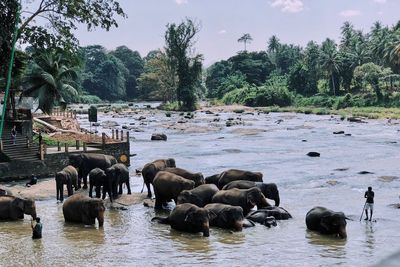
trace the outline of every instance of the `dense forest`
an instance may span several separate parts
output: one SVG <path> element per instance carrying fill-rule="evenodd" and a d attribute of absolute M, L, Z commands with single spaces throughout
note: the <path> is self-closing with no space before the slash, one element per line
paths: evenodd
<path fill-rule="evenodd" d="M 202 67 L 203 56 L 194 52 L 194 36 L 200 31 L 195 21 L 188 19 L 179 24 L 166 24 L 165 47 L 151 51 L 143 57 L 138 53 L 123 45 L 110 51 L 100 45 L 80 47 L 74 36 L 68 33 L 75 28 L 76 16 L 90 25 L 100 24 L 106 29 L 117 25 L 114 19 L 109 19 L 107 12 L 115 12 L 124 17 L 125 15 L 116 1 L 112 11 L 100 6 L 98 11 L 99 17 L 87 18 L 77 8 L 90 8 L 69 0 L 67 4 L 75 13 L 70 17 L 65 17 L 69 24 L 59 17 L 55 24 L 60 35 L 53 35 L 44 29 L 24 23 L 20 27 L 19 43 L 26 43 L 29 47 L 16 53 L 11 87 L 19 90 L 21 95 L 32 96 L 39 99 L 39 107 L 46 112 L 51 110 L 54 105 L 64 105 L 71 102 L 90 103 L 141 100 L 158 100 L 170 104 L 173 108 L 192 110 L 196 108 L 196 101 L 200 99 L 215 99 L 226 104 L 237 103 L 252 106 L 307 106 L 326 107 L 339 109 L 350 106 L 377 106 L 400 107 L 400 22 L 392 26 L 385 26 L 376 21 L 367 33 L 358 30 L 349 22 L 343 23 L 339 44 L 328 38 L 320 44 L 310 41 L 305 47 L 282 43 L 276 35 L 265 41 L 265 51 L 247 51 L 247 45 L 253 39 L 248 33 L 239 38 L 238 42 L 244 42 L 244 50 L 229 58 L 215 63 L 206 69 Z M 2 31 L 0 51 L 2 58 L 9 58 L 12 35 L 16 18 L 11 15 L 17 10 L 16 0 L 7 0 L 8 4 L 1 7 L 1 23 Z M 5 85 L 7 65 L 3 63 L 0 69 L 0 85 Z M 43 2 L 61 9 L 65 8 L 50 1 Z"/>

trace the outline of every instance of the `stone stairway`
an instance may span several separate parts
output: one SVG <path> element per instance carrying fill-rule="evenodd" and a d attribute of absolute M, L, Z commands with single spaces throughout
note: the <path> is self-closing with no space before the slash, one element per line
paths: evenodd
<path fill-rule="evenodd" d="M 39 157 L 38 153 L 39 149 L 38 145 L 30 143 L 28 148 L 27 143 L 27 138 L 19 133 L 17 131 L 16 144 L 13 143 L 11 136 L 11 130 L 9 127 L 5 126 L 3 133 L 2 144 L 3 142 L 3 153 L 9 157 L 11 161 L 17 160 L 20 161 L 39 161 Z"/>

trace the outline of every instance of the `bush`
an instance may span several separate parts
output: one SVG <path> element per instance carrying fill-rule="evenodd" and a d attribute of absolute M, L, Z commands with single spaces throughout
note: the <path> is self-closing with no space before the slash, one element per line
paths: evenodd
<path fill-rule="evenodd" d="M 96 104 L 104 102 L 97 96 L 95 95 L 82 95 L 80 96 L 79 97 L 78 103 L 79 101 L 79 103 L 88 104 Z"/>

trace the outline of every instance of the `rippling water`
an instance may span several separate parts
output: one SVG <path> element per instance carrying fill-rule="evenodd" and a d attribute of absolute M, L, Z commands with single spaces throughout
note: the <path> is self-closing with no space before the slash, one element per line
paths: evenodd
<path fill-rule="evenodd" d="M 220 114 L 221 122 L 212 123 L 224 125 L 224 119 L 241 117 L 245 124 L 202 133 L 193 130 L 186 132 L 174 128 L 179 115 L 174 113 L 171 119 L 162 114 L 146 114 L 146 125 L 140 126 L 145 132 L 131 133 L 131 152 L 138 156 L 131 158 L 131 172 L 153 159 L 173 156 L 180 167 L 210 175 L 228 168 L 238 168 L 264 172 L 264 181 L 277 183 L 281 193 L 281 206 L 289 210 L 295 219 L 279 222 L 277 227 L 269 229 L 260 225 L 238 233 L 212 228 L 209 238 L 170 230 L 170 226 L 149 222 L 156 212 L 139 204 L 124 210 L 106 210 L 104 229 L 65 224 L 62 215 L 62 206 L 53 199 L 37 202 L 38 214 L 43 220 L 43 239 L 32 241 L 29 217 L 22 222 L 0 222 L 0 266 L 20 266 L 29 265 L 44 266 L 59 265 L 92 266 L 185 265 L 215 265 L 322 266 L 367 266 L 377 262 L 400 249 L 399 235 L 400 211 L 387 206 L 399 201 L 400 171 L 398 167 L 400 142 L 399 137 L 400 125 L 388 124 L 384 121 L 369 121 L 365 124 L 351 123 L 327 116 L 283 114 L 264 114 L 256 115 Z M 325 206 L 334 210 L 345 212 L 352 220 L 347 224 L 348 239 L 344 240 L 323 236 L 307 231 L 304 220 L 307 211 L 317 205 Z M 358 222 L 364 202 L 363 193 L 370 184 L 375 192 L 375 223 Z M 216 116 L 198 113 L 194 120 L 196 130 L 207 128 Z M 134 114 L 128 117 L 118 117 L 104 116 L 102 120 L 114 120 L 122 125 L 132 123 L 139 125 L 139 121 L 133 119 L 142 114 Z M 148 142 L 152 132 L 165 132 L 168 136 L 168 142 Z M 139 192 L 142 186 L 142 178 L 133 175 L 134 191 Z M 321 158 L 310 158 L 304 155 L 311 150 L 321 152 Z M 332 131 L 344 130 L 352 136 L 333 135 Z M 395 176 L 393 181 L 389 182 L 380 176 Z M 239 129 L 256 129 L 252 135 Z M 359 171 L 368 171 L 374 174 L 360 175 Z"/>

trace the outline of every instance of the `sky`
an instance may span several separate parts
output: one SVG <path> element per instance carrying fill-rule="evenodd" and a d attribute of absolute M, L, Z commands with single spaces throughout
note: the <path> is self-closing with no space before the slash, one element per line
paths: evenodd
<path fill-rule="evenodd" d="M 328 37 L 338 41 L 340 37 L 340 28 L 345 21 L 349 21 L 357 28 L 367 33 L 375 21 L 380 21 L 385 25 L 394 25 L 400 18 L 400 0 L 118 0 L 128 17 L 127 19 L 117 18 L 119 28 L 113 28 L 108 32 L 99 28 L 88 33 L 84 25 L 78 29 L 76 34 L 82 46 L 100 44 L 110 50 L 122 45 L 138 51 L 142 56 L 146 56 L 149 51 L 164 47 L 164 36 L 167 23 L 180 23 L 187 17 L 195 20 L 200 24 L 201 29 L 196 38 L 195 51 L 204 55 L 204 65 L 208 66 L 217 61 L 231 57 L 244 48 L 243 44 L 236 41 L 245 33 L 249 33 L 254 40 L 247 46 L 248 51 L 258 51 L 266 49 L 268 39 L 273 35 L 277 36 L 281 42 L 304 46 L 311 40 L 320 43 Z"/>

